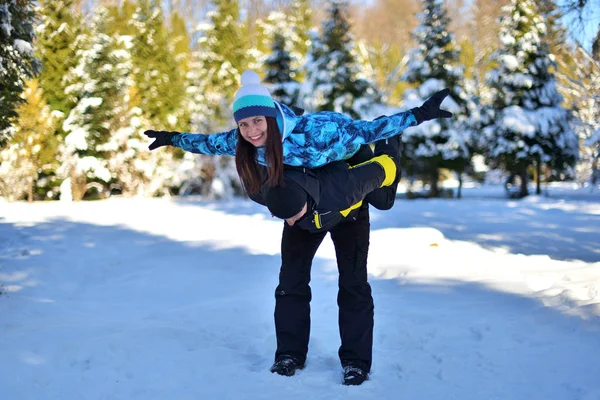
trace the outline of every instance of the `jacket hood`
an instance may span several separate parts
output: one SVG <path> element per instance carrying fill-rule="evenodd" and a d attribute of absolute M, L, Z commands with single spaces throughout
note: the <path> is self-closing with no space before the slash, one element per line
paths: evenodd
<path fill-rule="evenodd" d="M 278 115 L 276 118 L 282 136 L 283 141 L 294 129 L 300 117 L 295 114 L 292 109 L 285 105 L 275 101 L 276 106 L 278 111 Z"/>

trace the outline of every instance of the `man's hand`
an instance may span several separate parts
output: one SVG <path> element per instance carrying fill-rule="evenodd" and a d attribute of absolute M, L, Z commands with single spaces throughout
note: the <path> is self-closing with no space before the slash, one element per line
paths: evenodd
<path fill-rule="evenodd" d="M 180 132 L 158 131 L 150 130 L 146 130 L 144 133 L 147 137 L 155 139 L 149 146 L 149 149 L 152 150 L 162 146 L 172 145 L 172 138 Z"/>
<path fill-rule="evenodd" d="M 422 106 L 411 109 L 417 121 L 417 124 L 430 120 L 438 118 L 449 118 L 454 115 L 450 112 L 445 110 L 439 109 L 440 105 L 445 98 L 450 92 L 449 88 L 444 90 L 437 92 L 424 102 Z"/>

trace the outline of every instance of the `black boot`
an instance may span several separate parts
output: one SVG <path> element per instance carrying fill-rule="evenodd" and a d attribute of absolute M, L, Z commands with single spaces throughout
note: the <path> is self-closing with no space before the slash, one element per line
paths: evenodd
<path fill-rule="evenodd" d="M 343 385 L 353 385 L 357 386 L 362 384 L 364 381 L 368 380 L 369 375 L 367 371 L 357 366 L 351 365 L 345 365 L 344 368 L 344 374 Z"/>
<path fill-rule="evenodd" d="M 270 369 L 271 373 L 276 373 L 280 375 L 287 376 L 294 376 L 296 369 L 304 369 L 304 364 L 302 364 L 295 358 L 288 355 L 280 355 Z"/>
<path fill-rule="evenodd" d="M 395 161 L 397 168 L 397 172 L 396 177 L 392 185 L 397 185 L 401 178 L 401 172 L 400 165 L 401 153 L 403 150 L 403 144 L 401 139 L 401 135 L 397 135 L 387 139 L 383 139 L 375 142 L 375 146 L 374 155 L 377 156 L 384 154 L 388 155 Z"/>
<path fill-rule="evenodd" d="M 382 154 L 386 154 L 393 158 L 398 162 L 400 159 L 403 146 L 401 135 L 397 135 L 387 139 L 383 139 L 375 142 L 374 155 L 377 156 Z"/>

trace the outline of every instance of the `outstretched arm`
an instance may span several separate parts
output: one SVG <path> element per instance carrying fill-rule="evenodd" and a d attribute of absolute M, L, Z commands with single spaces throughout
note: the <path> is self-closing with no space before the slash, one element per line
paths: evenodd
<path fill-rule="evenodd" d="M 237 142 L 237 128 L 230 131 L 212 134 L 194 134 L 175 132 L 147 130 L 143 133 L 150 138 L 154 138 L 154 142 L 149 145 L 149 149 L 153 150 L 159 147 L 169 145 L 174 146 L 193 153 L 212 155 L 235 155 L 235 151 Z"/>
<path fill-rule="evenodd" d="M 454 115 L 450 112 L 440 109 L 441 103 L 449 93 L 449 89 L 445 89 L 436 93 L 424 102 L 422 106 L 414 108 L 408 111 L 402 112 L 388 116 L 383 116 L 371 121 L 365 121 L 361 120 L 352 122 L 345 127 L 347 133 L 353 142 L 358 144 L 371 143 L 379 140 L 389 138 L 401 134 L 406 128 L 418 125 L 425 121 L 440 118 L 449 118 Z"/>

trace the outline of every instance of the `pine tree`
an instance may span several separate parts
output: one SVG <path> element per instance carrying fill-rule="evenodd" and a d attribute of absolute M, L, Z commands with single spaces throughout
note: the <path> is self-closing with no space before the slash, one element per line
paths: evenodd
<path fill-rule="evenodd" d="M 174 54 L 181 74 L 186 75 L 189 69 L 189 62 L 191 53 L 190 48 L 190 37 L 185 24 L 185 20 L 176 12 L 171 15 L 170 32 L 170 37 L 173 44 Z"/>
<path fill-rule="evenodd" d="M 592 182 L 596 183 L 600 183 L 600 26 L 592 46 L 592 58 L 596 63 L 591 63 L 594 72 L 591 75 L 592 84 L 590 88 L 591 95 L 588 102 L 590 111 L 588 115 L 590 118 L 579 118 L 591 124 L 591 128 L 595 129 L 585 140 L 584 145 L 588 147 L 587 154 L 590 155 L 592 169 L 591 173 L 592 177 Z"/>
<path fill-rule="evenodd" d="M 227 0 L 214 0 L 215 10 L 208 14 L 211 23 L 203 24 L 193 36 L 199 38 L 192 52 L 189 70 L 186 81 L 186 109 L 190 119 L 191 130 L 195 132 L 209 133 L 229 129 L 232 120 L 231 107 L 235 92 L 239 87 L 240 74 L 248 67 L 247 42 L 242 35 L 242 25 L 239 20 L 239 5 L 237 1 Z M 199 194 L 209 197 L 227 196 L 233 193 L 240 193 L 237 175 L 233 158 L 226 156 L 210 156 L 185 153 L 183 159 L 180 194 Z"/>
<path fill-rule="evenodd" d="M 67 88 L 73 85 L 81 78 L 69 72 L 75 69 L 89 33 L 81 15 L 75 11 L 77 2 L 73 0 L 62 1 L 54 0 L 41 0 L 37 9 L 40 16 L 40 22 L 36 27 L 36 54 L 42 63 L 42 69 L 38 78 L 40 86 L 56 120 L 55 129 L 55 135 L 60 137 L 60 142 L 66 135 L 62 128 L 62 122 L 75 105 L 77 98 L 73 93 L 68 93 Z M 39 180 L 37 190 L 53 194 L 60 178 L 56 175 L 56 171 L 44 171 L 47 176 Z"/>
<path fill-rule="evenodd" d="M 124 95 L 117 90 L 119 75 L 115 72 L 112 57 L 116 48 L 112 38 L 101 31 L 100 22 L 106 15 L 98 9 L 88 36 L 83 44 L 83 48 L 78 52 L 79 64 L 71 70 L 68 79 L 73 83 L 65 89 L 67 93 L 77 99 L 76 103 L 64 120 L 62 127 L 66 134 L 60 157 L 63 163 L 59 172 L 63 179 L 72 178 L 71 186 L 74 200 L 81 200 L 85 194 L 89 182 L 96 181 L 107 185 L 111 180 L 111 176 L 106 166 L 106 157 L 97 148 L 107 142 L 110 137 L 110 124 L 114 116 L 114 103 L 117 97 Z"/>
<path fill-rule="evenodd" d="M 0 3 L 0 147 L 5 144 L 10 135 L 9 130 L 12 120 L 17 116 L 16 109 L 24 100 L 20 95 L 23 91 L 26 80 L 37 75 L 39 71 L 39 61 L 34 57 L 33 41 L 35 36 L 33 25 L 35 17 L 34 6 L 34 0 L 22 0 L 17 2 L 13 1 Z"/>
<path fill-rule="evenodd" d="M 484 78 L 487 73 L 493 66 L 490 58 L 491 54 L 499 48 L 500 44 L 499 40 L 500 18 L 502 14 L 502 7 L 508 3 L 508 0 L 498 0 L 494 1 L 484 0 L 474 0 L 471 4 L 471 10 L 472 20 L 470 24 L 470 30 L 469 37 L 473 43 L 475 67 L 473 71 L 474 78 L 478 88 L 477 92 L 485 91 Z"/>
<path fill-rule="evenodd" d="M 190 129 L 190 116 L 188 110 L 185 105 L 187 96 L 187 77 L 190 70 L 190 66 L 192 54 L 190 44 L 191 39 L 186 27 L 184 19 L 175 11 L 171 16 L 171 22 L 170 35 L 173 45 L 175 59 L 178 65 L 178 73 L 182 80 L 184 94 L 180 108 L 177 111 L 177 130 L 182 131 L 186 131 Z"/>
<path fill-rule="evenodd" d="M 36 80 L 29 80 L 23 95 L 25 102 L 20 105 L 17 110 L 18 116 L 14 124 L 14 135 L 8 143 L 7 148 L 0 152 L 0 192 L 2 196 L 12 200 L 16 200 L 26 197 L 29 202 L 37 198 L 44 199 L 46 193 L 36 196 L 35 190 L 40 172 L 48 169 L 53 170 L 57 161 L 55 156 L 59 138 L 54 135 L 54 119 L 51 114 L 50 109 Z"/>
<path fill-rule="evenodd" d="M 110 188 L 111 194 L 120 194 L 124 196 L 142 196 L 170 195 L 170 188 L 181 186 L 183 173 L 179 170 L 184 169 L 180 160 L 175 160 L 171 151 L 148 151 L 148 140 L 142 133 L 152 125 L 145 119 L 143 111 L 134 105 L 135 95 L 135 87 L 130 87 L 126 105 L 118 119 L 122 125 L 116 125 L 108 142 L 98 148 L 109 154 L 106 165 L 114 179 Z"/>
<path fill-rule="evenodd" d="M 459 58 L 459 64 L 464 66 L 464 78 L 475 82 L 476 57 L 474 43 L 469 37 L 465 36 L 460 41 L 458 45 L 460 49 Z"/>
<path fill-rule="evenodd" d="M 111 155 L 101 149 L 110 141 L 112 134 L 122 122 L 121 120 L 128 109 L 127 101 L 129 96 L 128 89 L 133 69 L 132 61 L 129 51 L 132 46 L 128 37 L 106 34 L 106 27 L 110 22 L 105 9 L 99 8 L 96 12 L 84 50 L 78 52 L 79 64 L 69 73 L 78 78 L 75 83 L 67 88 L 66 92 L 77 98 L 77 102 L 63 123 L 63 128 L 67 135 L 62 153 L 63 163 L 62 176 L 72 178 L 73 197 L 78 201 L 84 195 L 90 182 L 95 182 L 104 187 L 100 192 L 104 192 L 114 178 L 106 166 Z"/>
<path fill-rule="evenodd" d="M 37 41 L 36 48 L 37 55 L 42 65 L 42 70 L 39 76 L 39 83 L 44 92 L 51 109 L 67 114 L 74 105 L 76 99 L 66 93 L 66 87 L 72 83 L 64 80 L 70 70 L 74 69 L 78 62 L 78 57 L 82 44 L 82 40 L 85 36 L 82 17 L 73 11 L 74 0 L 41 0 L 38 7 L 40 18 L 40 23 L 36 28 Z"/>
<path fill-rule="evenodd" d="M 107 31 L 106 34 L 111 35 L 117 34 L 122 35 L 135 36 L 138 30 L 132 21 L 138 7 L 134 1 L 130 0 L 126 1 L 123 1 L 120 6 L 118 4 L 109 6 L 106 9 L 108 13 L 107 18 L 109 22 L 106 26 Z"/>
<path fill-rule="evenodd" d="M 276 33 L 274 38 L 272 52 L 271 56 L 267 58 L 265 62 L 266 76 L 264 81 L 270 84 L 270 90 L 273 97 L 277 100 L 288 105 L 297 105 L 299 100 L 299 84 L 292 77 L 295 73 L 291 66 L 293 60 L 290 54 L 286 49 L 286 40 L 283 35 Z"/>
<path fill-rule="evenodd" d="M 297 80 L 298 74 L 298 63 L 296 59 L 292 54 L 299 54 L 297 50 L 301 40 L 294 25 L 294 19 L 281 12 L 271 12 L 265 21 L 257 21 L 257 27 L 264 39 L 264 45 L 269 47 L 269 51 L 265 52 L 263 64 L 266 74 L 264 82 L 269 84 L 271 93 L 275 99 L 288 105 L 298 105 L 300 88 Z"/>
<path fill-rule="evenodd" d="M 408 85 L 401 80 L 408 60 L 407 51 L 415 45 L 410 34 L 417 25 L 417 12 L 420 6 L 418 2 L 411 0 L 379 0 L 367 2 L 354 2 L 353 21 L 360 53 L 361 63 L 367 67 L 368 79 L 374 82 L 382 93 L 382 100 L 392 105 L 401 104 L 402 96 Z"/>
<path fill-rule="evenodd" d="M 592 55 L 593 59 L 600 63 L 600 26 L 597 33 L 592 46 Z"/>
<path fill-rule="evenodd" d="M 493 58 L 499 65 L 487 75 L 487 81 L 492 91 L 491 107 L 487 111 L 492 113 L 492 124 L 485 129 L 485 139 L 488 144 L 488 157 L 498 160 L 503 167 L 521 180 L 518 196 L 528 195 L 527 180 L 527 168 L 535 164 L 540 175 L 542 164 L 546 164 L 557 174 L 563 173 L 576 162 L 578 150 L 577 138 L 571 128 L 569 112 L 561 107 L 562 98 L 556 88 L 556 79 L 552 71 L 556 67 L 548 45 L 545 41 L 546 25 L 539 16 L 535 4 L 530 0 L 512 0 L 505 10 L 507 14 L 502 20 L 502 27 L 500 36 L 502 47 Z"/>
<path fill-rule="evenodd" d="M 303 78 L 301 67 L 306 61 L 307 53 L 310 46 L 310 35 L 312 15 L 308 0 L 300 0 L 292 4 L 292 6 L 280 11 L 271 11 L 265 20 L 256 20 L 257 33 L 260 38 L 255 49 L 252 51 L 256 53 L 255 57 L 258 64 L 256 68 L 261 69 L 265 63 L 267 58 L 278 57 L 274 48 L 280 48 L 289 54 L 290 60 L 289 60 L 291 75 L 296 81 L 301 81 Z M 278 35 L 282 37 L 283 42 L 275 44 L 276 39 Z"/>
<path fill-rule="evenodd" d="M 307 79 L 309 83 L 307 108 L 319 111 L 324 110 L 346 113 L 354 118 L 360 118 L 372 105 L 379 100 L 379 95 L 373 85 L 363 78 L 355 56 L 353 37 L 350 33 L 350 25 L 347 18 L 347 3 L 343 0 L 329 0 L 328 17 L 323 21 L 320 36 L 313 38 L 312 45 L 307 63 Z"/>
<path fill-rule="evenodd" d="M 133 39 L 133 49 L 134 79 L 140 98 L 140 107 L 155 129 L 168 128 L 175 128 L 178 122 L 178 116 L 185 93 L 184 76 L 179 70 L 175 57 L 175 51 L 164 22 L 161 6 L 149 0 L 138 0 L 136 10 L 129 22 L 129 26 L 122 34 L 132 33 Z"/>
<path fill-rule="evenodd" d="M 295 34 L 292 37 L 293 44 L 290 53 L 293 60 L 292 63 L 292 68 L 297 71 L 299 71 L 301 66 L 305 63 L 311 44 L 310 33 L 313 27 L 312 23 L 313 19 L 313 14 L 311 6 L 311 0 L 295 0 L 292 5 L 292 9 L 290 13 L 290 24 Z M 298 75 L 299 80 L 303 78 Z"/>
<path fill-rule="evenodd" d="M 246 41 L 242 35 L 242 27 L 240 21 L 240 15 L 239 4 L 237 0 L 213 0 L 216 9 L 208 14 L 211 23 L 203 25 L 198 43 L 198 47 L 194 53 L 194 63 L 197 69 L 193 72 L 197 80 L 194 84 L 193 92 L 199 93 L 198 89 L 202 90 L 210 110 L 210 116 L 213 126 L 221 127 L 231 120 L 231 106 L 235 92 L 239 87 L 239 79 L 241 74 L 247 66 L 248 62 Z"/>
<path fill-rule="evenodd" d="M 575 67 L 573 73 L 575 77 L 569 87 L 570 98 L 574 99 L 574 113 L 577 119 L 576 130 L 580 139 L 580 159 L 577 166 L 578 178 L 581 183 L 588 181 L 600 183 L 600 64 L 595 61 L 590 54 L 579 46 L 572 55 Z"/>
<path fill-rule="evenodd" d="M 577 100 L 571 98 L 571 87 L 577 78 L 574 72 L 577 68 L 573 55 L 576 51 L 575 45 L 568 40 L 568 30 L 562 23 L 563 15 L 560 8 L 554 0 L 535 0 L 536 5 L 546 25 L 546 31 L 545 40 L 548 45 L 549 51 L 552 56 L 556 66 L 554 73 L 557 80 L 557 88 L 559 92 L 563 97 L 563 104 L 571 104 Z"/>
<path fill-rule="evenodd" d="M 408 64 L 404 79 L 408 82 L 417 86 L 416 91 L 407 91 L 405 96 L 406 104 L 419 105 L 437 91 L 448 87 L 452 93 L 443 105 L 454 113 L 454 118 L 450 120 L 436 120 L 424 123 L 404 133 L 405 155 L 410 159 L 409 170 L 423 173 L 431 186 L 429 196 L 436 197 L 440 195 L 438 185 L 440 168 L 449 168 L 461 174 L 468 164 L 471 156 L 470 146 L 469 95 L 466 93 L 463 72 L 465 66 L 459 65 L 459 50 L 453 35 L 448 30 L 450 22 L 442 0 L 423 0 L 423 12 L 419 15 L 420 23 L 413 34 L 418 46 L 410 52 Z"/>

